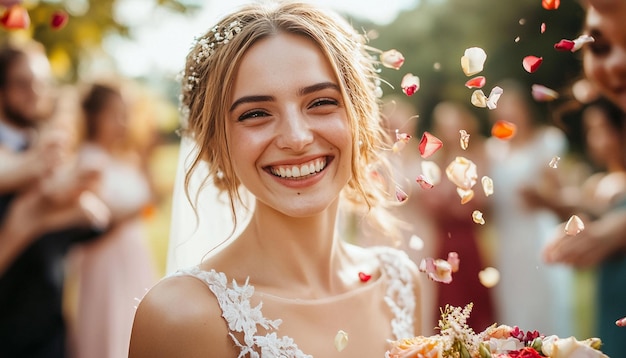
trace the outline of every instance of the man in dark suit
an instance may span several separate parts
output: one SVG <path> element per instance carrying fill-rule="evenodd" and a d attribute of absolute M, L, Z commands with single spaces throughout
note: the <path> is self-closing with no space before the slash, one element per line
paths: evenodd
<path fill-rule="evenodd" d="M 6 45 L 0 49 L 0 357 L 37 357 L 66 358 L 66 330 L 62 307 L 65 255 L 74 244 L 98 237 L 108 225 L 109 213 L 105 205 L 88 190 L 96 176 L 92 173 L 73 173 L 74 177 L 67 179 L 74 187 L 60 195 L 51 195 L 50 190 L 42 190 L 42 182 L 49 179 L 63 163 L 63 136 L 38 137 L 38 128 L 51 114 L 53 107 L 45 97 L 46 83 L 49 79 L 49 64 L 41 46 L 35 44 L 22 48 Z"/>

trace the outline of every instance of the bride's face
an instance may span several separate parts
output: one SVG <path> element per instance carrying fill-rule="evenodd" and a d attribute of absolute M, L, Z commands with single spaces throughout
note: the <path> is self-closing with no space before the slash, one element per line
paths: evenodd
<path fill-rule="evenodd" d="M 350 178 L 351 173 L 352 137 L 339 85 L 329 62 L 318 47 L 310 40 L 302 36 L 281 33 L 261 40 L 250 48 L 241 61 L 235 80 L 230 110 L 226 126 L 227 139 L 230 157 L 234 171 L 240 181 L 257 199 L 258 205 L 270 207 L 288 216 L 303 217 L 314 215 L 324 210 L 337 200 L 339 194 Z"/>

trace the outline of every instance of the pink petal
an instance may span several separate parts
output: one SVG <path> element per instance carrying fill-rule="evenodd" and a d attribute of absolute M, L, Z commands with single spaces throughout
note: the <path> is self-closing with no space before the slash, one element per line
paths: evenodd
<path fill-rule="evenodd" d="M 584 230 L 585 226 L 582 220 L 576 215 L 572 215 L 565 225 L 565 231 L 566 235 L 573 236 L 577 235 L 579 233 Z"/>
<path fill-rule="evenodd" d="M 408 96 L 411 96 L 420 89 L 420 82 L 419 77 L 416 76 L 410 73 L 407 73 L 403 78 L 401 82 L 401 86 L 404 93 Z"/>
<path fill-rule="evenodd" d="M 546 29 L 546 24 L 544 23 L 542 23 L 540 27 L 540 32 L 541 34 L 545 33 Z"/>
<path fill-rule="evenodd" d="M 575 44 L 574 41 L 565 39 L 563 39 L 554 45 L 554 48 L 559 51 L 571 51 L 574 47 Z"/>
<path fill-rule="evenodd" d="M 458 253 L 454 252 L 449 252 L 447 262 L 451 265 L 452 271 L 452 272 L 456 272 L 459 270 L 460 260 L 458 256 Z"/>
<path fill-rule="evenodd" d="M 476 88 L 482 88 L 486 83 L 486 78 L 483 76 L 478 76 L 468 80 L 465 84 L 465 86 L 471 89 Z"/>
<path fill-rule="evenodd" d="M 432 189 L 434 186 L 428 179 L 427 177 L 422 174 L 421 174 L 416 178 L 416 182 L 424 189 Z"/>
<path fill-rule="evenodd" d="M 400 151 L 405 147 L 406 143 L 410 140 L 411 137 L 412 136 L 406 133 L 400 133 L 397 129 L 396 131 L 396 141 L 392 147 L 392 151 L 395 153 Z"/>
<path fill-rule="evenodd" d="M 526 56 L 523 60 L 523 66 L 526 71 L 530 73 L 534 73 L 539 67 L 544 59 L 542 57 L 530 56 Z"/>
<path fill-rule="evenodd" d="M 433 154 L 443 146 L 443 142 L 439 139 L 433 135 L 426 131 L 423 134 L 419 144 L 419 151 L 422 157 L 423 158 L 427 158 Z"/>
<path fill-rule="evenodd" d="M 398 202 L 403 202 L 407 200 L 408 199 L 408 195 L 399 187 L 396 187 L 395 194 L 396 194 L 396 198 Z"/>
<path fill-rule="evenodd" d="M 427 273 L 429 278 L 434 281 L 444 283 L 450 283 L 452 280 L 452 267 L 450 263 L 444 260 L 440 259 L 435 260 L 435 259 L 429 257 L 429 258 L 422 259 L 418 268 L 422 272 Z"/>
<path fill-rule="evenodd" d="M 384 67 L 395 69 L 399 69 L 403 64 L 405 59 L 401 53 L 394 49 L 390 49 L 392 50 L 385 51 L 380 55 L 380 59 Z"/>
<path fill-rule="evenodd" d="M 552 101 L 558 98 L 559 94 L 555 91 L 549 88 L 542 85 L 537 84 L 533 84 L 531 87 L 532 95 L 535 100 L 541 102 L 547 102 Z"/>

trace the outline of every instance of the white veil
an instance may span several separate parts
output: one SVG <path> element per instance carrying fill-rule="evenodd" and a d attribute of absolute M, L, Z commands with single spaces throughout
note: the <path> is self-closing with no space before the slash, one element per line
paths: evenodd
<path fill-rule="evenodd" d="M 225 192 L 221 195 L 210 178 L 201 188 L 203 180 L 208 176 L 208 168 L 204 162 L 194 171 L 189 184 L 190 199 L 195 202 L 196 194 L 198 199 L 195 213 L 191 203 L 185 193 L 185 175 L 190 166 L 197 151 L 197 145 L 193 139 L 183 135 L 181 141 L 176 177 L 173 191 L 171 224 L 166 269 L 166 274 L 170 274 L 182 268 L 198 265 L 209 252 L 214 253 L 220 244 L 237 236 L 248 223 L 254 202 L 252 197 L 246 190 L 241 190 L 241 197 L 248 207 L 247 211 L 242 204 L 236 206 L 237 222 L 237 228 L 233 234 L 233 221 L 229 199 Z"/>

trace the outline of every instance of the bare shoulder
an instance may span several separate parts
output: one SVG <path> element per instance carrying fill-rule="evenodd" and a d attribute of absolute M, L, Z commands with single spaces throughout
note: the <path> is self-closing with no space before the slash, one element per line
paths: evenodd
<path fill-rule="evenodd" d="M 134 358 L 148 357 L 152 358 L 165 357 L 201 357 L 232 356 L 232 343 L 229 339 L 226 323 L 221 316 L 221 310 L 215 297 L 203 282 L 191 276 L 175 276 L 161 281 L 150 290 L 139 304 L 136 312 L 131 335 L 129 357 Z"/>

